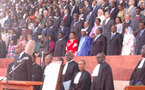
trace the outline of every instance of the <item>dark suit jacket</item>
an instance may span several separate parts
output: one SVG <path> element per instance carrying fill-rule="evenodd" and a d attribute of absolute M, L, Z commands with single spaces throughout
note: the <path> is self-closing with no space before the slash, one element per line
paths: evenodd
<path fill-rule="evenodd" d="M 51 29 L 50 26 L 47 30 L 47 40 L 49 36 L 52 36 L 55 41 L 56 39 L 56 33 L 57 29 L 53 26 Z"/>
<path fill-rule="evenodd" d="M 63 34 L 63 38 L 66 40 L 68 40 L 69 35 L 70 31 L 69 27 L 68 26 L 64 26 L 63 30 L 62 27 L 59 27 L 58 31 L 57 32 L 57 37 L 59 33 L 62 32 Z"/>
<path fill-rule="evenodd" d="M 111 19 L 115 20 L 119 11 L 118 7 L 114 7 L 116 8 L 111 12 L 111 7 L 109 11 L 111 15 Z"/>
<path fill-rule="evenodd" d="M 63 82 L 70 80 L 71 80 L 74 74 L 79 71 L 78 66 L 78 64 L 74 61 L 73 61 L 69 63 L 66 71 L 65 75 L 62 75 L 62 78 Z"/>
<path fill-rule="evenodd" d="M 20 59 L 20 60 L 24 58 L 24 57 L 28 57 L 29 59 L 25 60 L 18 62 L 20 61 L 17 61 L 16 57 L 15 59 L 14 64 L 15 68 L 18 64 L 22 63 L 12 74 L 12 80 L 16 80 L 27 81 L 31 81 L 32 79 L 32 60 L 30 56 L 28 54 L 24 53 L 23 54 Z"/>
<path fill-rule="evenodd" d="M 12 68 L 14 64 L 14 62 L 10 63 L 7 70 L 7 74 L 8 76 L 7 77 L 8 80 L 12 80 L 12 74 L 10 74 L 8 75 L 8 73 L 12 71 Z"/>
<path fill-rule="evenodd" d="M 36 30 L 36 27 L 35 30 L 34 30 L 32 39 L 36 41 L 34 42 L 38 42 L 39 41 L 38 36 L 39 35 L 41 35 L 42 30 L 39 26 Z"/>
<path fill-rule="evenodd" d="M 6 45 L 4 41 L 0 39 L 0 58 L 5 58 L 7 53 L 7 50 Z"/>
<path fill-rule="evenodd" d="M 96 20 L 95 13 L 92 12 L 91 16 L 90 16 L 88 21 L 91 28 L 94 26 L 94 21 Z M 89 14 L 86 16 L 86 20 L 87 18 L 87 17 Z"/>
<path fill-rule="evenodd" d="M 54 18 L 54 26 L 58 31 L 59 26 L 60 28 L 62 18 L 60 16 L 58 19 Z"/>
<path fill-rule="evenodd" d="M 70 15 L 71 13 L 72 12 L 72 15 L 71 15 L 72 17 L 74 13 L 75 13 L 79 14 L 79 10 L 78 6 L 75 6 L 74 10 L 73 11 L 70 10 L 72 10 L 72 6 L 70 5 L 69 7 L 70 11 Z"/>
<path fill-rule="evenodd" d="M 81 36 L 82 23 L 81 22 L 77 22 L 75 26 L 74 23 L 74 21 L 72 21 L 71 25 L 70 32 L 75 32 L 76 36 L 76 40 L 77 38 L 79 40 Z"/>
<path fill-rule="evenodd" d="M 100 5 L 100 7 L 99 8 L 103 10 L 105 12 L 108 10 L 109 6 L 110 5 L 106 2 L 104 5 Z M 106 10 L 104 9 L 107 8 Z"/>
<path fill-rule="evenodd" d="M 105 37 L 109 38 L 111 32 L 111 28 L 113 24 L 114 26 L 114 20 L 110 19 L 106 24 L 105 26 L 105 24 L 106 20 L 103 21 L 103 31 L 102 35 L 107 36 Z"/>
<path fill-rule="evenodd" d="M 43 75 L 41 66 L 35 63 L 33 63 L 32 78 L 32 81 L 42 81 L 42 75 Z"/>
<path fill-rule="evenodd" d="M 102 52 L 105 53 L 106 53 L 107 42 L 107 38 L 104 36 L 102 35 L 98 37 L 97 40 L 94 41 L 95 37 L 94 37 L 92 41 L 92 45 L 90 55 L 93 56 L 97 55 L 97 54 Z"/>
<path fill-rule="evenodd" d="M 57 41 L 55 45 L 54 56 L 64 56 L 65 54 L 66 44 L 66 40 L 62 39 L 63 40 L 57 40 Z"/>
<path fill-rule="evenodd" d="M 145 22 L 145 15 L 144 17 L 141 13 L 139 16 L 140 17 L 135 17 L 133 22 L 131 23 L 132 25 L 133 30 L 139 32 L 138 29 L 139 31 L 139 23 L 141 22 Z"/>
<path fill-rule="evenodd" d="M 64 20 L 64 15 L 62 19 L 64 22 L 65 20 L 66 26 L 70 27 L 71 22 L 70 24 L 72 18 L 71 17 L 70 15 L 67 15 Z"/>
<path fill-rule="evenodd" d="M 124 21 L 122 32 L 123 36 L 125 32 L 125 28 L 129 26 L 131 26 L 132 21 L 127 22 L 129 23 L 125 22 Z"/>
<path fill-rule="evenodd" d="M 141 52 L 142 46 L 145 45 L 145 31 L 144 31 L 141 36 L 140 38 L 140 32 L 137 34 L 136 39 L 136 40 L 135 53 L 138 54 L 142 53 Z"/>
<path fill-rule="evenodd" d="M 110 38 L 108 40 L 107 47 L 108 45 L 107 50 L 107 55 L 120 55 L 121 54 L 122 44 L 123 39 L 121 34 L 117 33 L 116 33 L 112 39 L 111 41 L 111 35 Z"/>

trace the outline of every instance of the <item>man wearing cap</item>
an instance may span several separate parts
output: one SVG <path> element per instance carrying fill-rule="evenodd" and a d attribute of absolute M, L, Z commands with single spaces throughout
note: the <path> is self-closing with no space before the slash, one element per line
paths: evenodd
<path fill-rule="evenodd" d="M 88 33 L 86 29 L 82 29 L 81 32 L 82 37 L 80 39 L 79 45 L 78 49 L 77 56 L 89 56 L 90 55 L 91 45 L 91 38 L 86 34 Z"/>

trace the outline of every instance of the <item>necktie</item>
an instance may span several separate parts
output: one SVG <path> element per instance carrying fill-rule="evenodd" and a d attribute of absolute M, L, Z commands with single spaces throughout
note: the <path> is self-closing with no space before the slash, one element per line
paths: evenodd
<path fill-rule="evenodd" d="M 114 35 L 113 33 L 111 36 L 111 41 L 113 39 Z"/>

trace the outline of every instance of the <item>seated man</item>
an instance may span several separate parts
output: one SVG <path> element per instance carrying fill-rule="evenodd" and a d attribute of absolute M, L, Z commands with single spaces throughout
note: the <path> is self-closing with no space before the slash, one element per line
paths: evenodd
<path fill-rule="evenodd" d="M 80 60 L 78 63 L 79 71 L 76 73 L 74 75 L 72 79 L 71 86 L 70 85 L 70 90 L 90 90 L 91 82 L 91 76 L 88 71 L 85 70 L 85 68 L 86 62 L 84 60 Z"/>
<path fill-rule="evenodd" d="M 105 62 L 105 55 L 103 53 L 99 53 L 99 55 L 98 53 L 96 57 L 98 64 L 95 68 L 92 74 L 93 78 L 93 81 L 91 86 L 91 90 L 114 90 L 114 86 L 113 81 L 112 71 L 110 65 L 109 64 Z"/>
<path fill-rule="evenodd" d="M 145 60 L 145 45 L 144 45 L 141 50 L 141 54 L 143 58 L 143 59 L 140 60 L 132 74 L 130 80 L 130 85 L 135 85 L 142 86 L 140 85 L 144 86 L 145 84 L 145 62 L 144 64 Z"/>

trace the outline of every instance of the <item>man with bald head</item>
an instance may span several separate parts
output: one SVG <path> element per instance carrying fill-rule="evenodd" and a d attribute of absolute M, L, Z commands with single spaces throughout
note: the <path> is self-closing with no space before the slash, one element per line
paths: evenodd
<path fill-rule="evenodd" d="M 123 39 L 122 35 L 117 32 L 117 28 L 114 24 L 111 28 L 111 31 L 109 39 L 108 37 L 107 50 L 107 55 L 120 55 L 121 54 L 122 44 Z"/>
<path fill-rule="evenodd" d="M 65 58 L 67 61 L 65 65 L 64 66 L 62 73 L 62 79 L 60 80 L 62 80 L 60 84 L 60 90 L 65 90 L 65 86 L 64 83 L 67 82 L 71 82 L 71 80 L 74 74 L 79 71 L 78 66 L 78 65 L 73 59 L 73 53 L 71 52 L 67 52 L 65 56 Z"/>
<path fill-rule="evenodd" d="M 15 49 L 16 57 L 14 59 L 14 65 L 12 67 L 12 71 L 17 65 L 22 64 L 12 73 L 11 80 L 16 80 L 27 81 L 31 81 L 32 79 L 32 60 L 30 56 L 24 52 L 24 45 L 21 43 L 17 44 L 17 45 Z"/>
<path fill-rule="evenodd" d="M 144 86 L 145 84 L 145 46 L 144 44 L 141 50 L 141 54 L 142 58 L 137 65 L 132 74 L 130 80 L 130 85 Z"/>
<path fill-rule="evenodd" d="M 99 53 L 98 55 L 97 53 L 96 60 L 97 58 L 97 63 L 98 63 L 93 71 L 92 75 L 93 77 L 93 81 L 91 86 L 91 90 L 114 90 L 113 78 L 112 71 L 112 70 L 109 64 L 105 62 L 105 55 L 103 53 Z"/>

